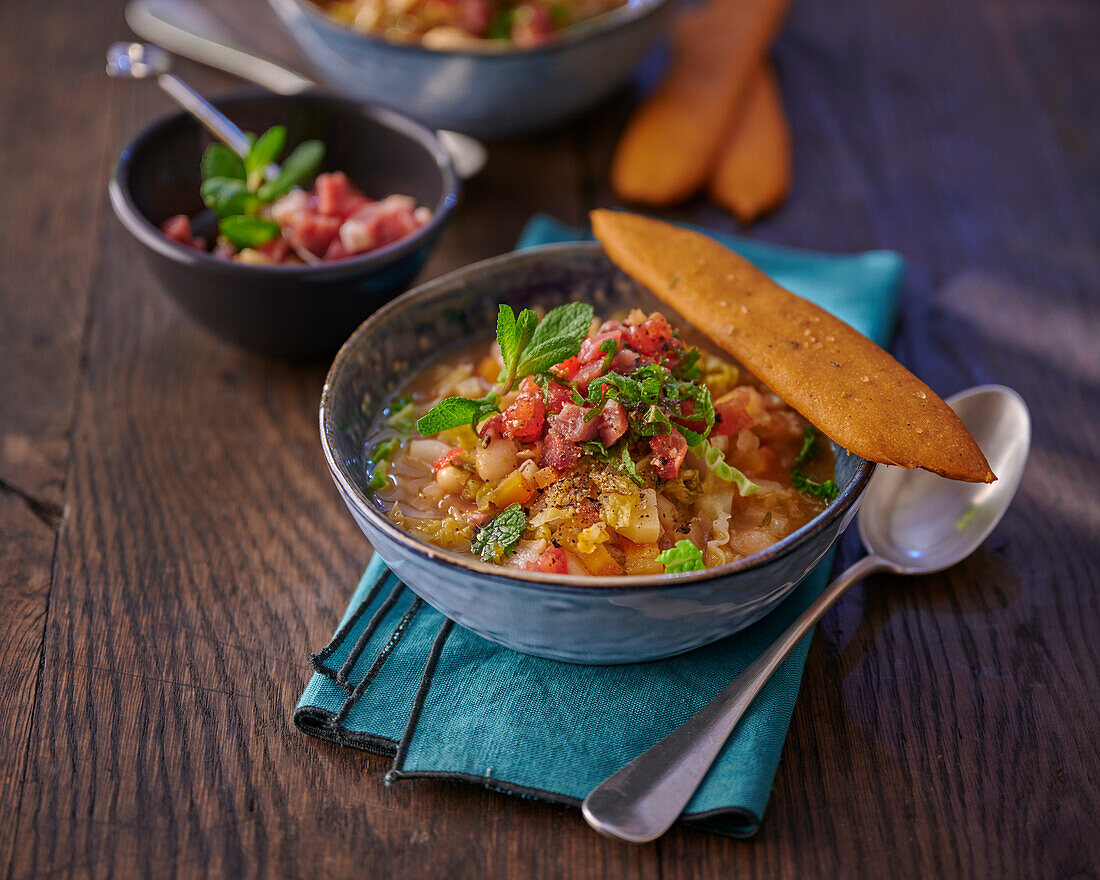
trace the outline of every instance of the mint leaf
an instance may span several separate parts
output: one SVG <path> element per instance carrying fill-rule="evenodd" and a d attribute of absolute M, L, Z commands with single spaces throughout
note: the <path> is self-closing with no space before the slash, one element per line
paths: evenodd
<path fill-rule="evenodd" d="M 471 550 L 484 561 L 489 561 L 514 552 L 527 524 L 526 514 L 521 504 L 517 502 L 506 509 L 476 532 L 471 541 Z"/>
<path fill-rule="evenodd" d="M 516 371 L 516 378 L 521 378 L 527 375 L 546 371 L 551 367 L 569 358 L 577 355 L 580 349 L 581 340 L 563 336 L 545 339 L 540 342 L 533 341 L 524 353 Z M 535 331 L 536 338 L 542 324 Z"/>
<path fill-rule="evenodd" d="M 706 569 L 701 552 L 690 540 L 681 539 L 672 547 L 660 553 L 657 557 L 657 561 L 661 562 L 665 568 L 665 573 L 679 573 Z"/>
<path fill-rule="evenodd" d="M 246 178 L 245 166 L 242 159 L 226 145 L 219 143 L 213 143 L 204 151 L 200 164 L 201 176 L 203 180 L 220 177 L 238 180 L 243 182 Z"/>
<path fill-rule="evenodd" d="M 482 399 L 452 397 L 444 399 L 416 422 L 416 430 L 423 436 L 430 436 L 446 430 L 468 424 L 473 424 L 490 414 L 498 411 L 499 397 L 496 393 L 491 393 Z"/>
<path fill-rule="evenodd" d="M 515 313 L 509 305 L 502 303 L 498 305 L 498 312 L 496 330 L 496 337 L 501 350 L 501 354 L 506 372 L 515 360 L 518 352 L 518 335 L 516 331 L 516 320 Z"/>
<path fill-rule="evenodd" d="M 562 338 L 575 340 L 578 352 L 581 343 L 587 334 L 594 316 L 594 311 L 591 305 L 581 302 L 571 302 L 555 308 L 546 315 L 538 325 L 531 340 L 532 347 L 553 339 Z"/>
<path fill-rule="evenodd" d="M 214 210 L 220 218 L 247 213 L 257 201 L 255 196 L 248 188 L 244 180 L 219 176 L 204 179 L 200 186 L 200 195 L 207 206 Z"/>
<path fill-rule="evenodd" d="M 255 248 L 261 246 L 280 234 L 280 227 L 274 221 L 262 218 L 238 215 L 224 217 L 219 223 L 219 231 L 233 244 L 239 248 Z"/>
<path fill-rule="evenodd" d="M 271 202 L 286 194 L 291 188 L 312 177 L 317 173 L 325 153 L 325 147 L 319 140 L 304 141 L 296 147 L 282 164 L 280 174 L 275 178 L 262 184 L 258 190 L 259 197 L 266 202 Z"/>
<path fill-rule="evenodd" d="M 271 128 L 258 138 L 244 158 L 244 164 L 249 184 L 252 189 L 257 189 L 262 181 L 265 169 L 281 155 L 286 143 L 286 130 L 284 126 L 277 125 Z"/>

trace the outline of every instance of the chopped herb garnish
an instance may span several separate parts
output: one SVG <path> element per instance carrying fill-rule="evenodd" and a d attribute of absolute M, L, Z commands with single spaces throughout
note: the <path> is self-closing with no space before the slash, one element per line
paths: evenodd
<path fill-rule="evenodd" d="M 702 553 L 691 541 L 682 538 L 672 547 L 662 552 L 657 556 L 657 560 L 664 565 L 665 573 L 679 573 L 705 569 Z"/>
<path fill-rule="evenodd" d="M 484 561 L 489 561 L 514 552 L 527 524 L 526 515 L 522 506 L 517 502 L 507 508 L 484 526 L 478 530 L 471 540 L 471 550 Z"/>
<path fill-rule="evenodd" d="M 425 437 L 467 423 L 474 423 L 499 410 L 500 396 L 508 393 L 518 380 L 530 375 L 538 379 L 552 366 L 577 354 L 592 322 L 593 308 L 587 303 L 573 302 L 554 308 L 540 322 L 534 311 L 523 309 L 517 317 L 509 305 L 501 304 L 498 309 L 497 338 L 504 364 L 498 390 L 478 400 L 454 397 L 443 400 L 416 422 L 416 430 Z"/>
<path fill-rule="evenodd" d="M 833 501 L 839 495 L 839 488 L 834 480 L 817 481 L 805 475 L 797 469 L 792 469 L 792 485 L 801 492 L 812 497 L 819 498 L 827 502 Z"/>
<path fill-rule="evenodd" d="M 631 456 L 628 442 L 622 441 L 609 449 L 597 441 L 587 441 L 582 444 L 583 452 L 627 477 L 640 486 L 644 485 L 644 480 L 638 473 L 636 465 Z"/>
<path fill-rule="evenodd" d="M 602 368 L 604 372 L 608 371 L 612 361 L 619 350 L 619 344 L 614 338 L 604 340 L 600 346 L 600 351 L 604 353 Z"/>
<path fill-rule="evenodd" d="M 834 500 L 839 494 L 839 488 L 834 480 L 817 481 L 804 474 L 800 468 L 802 464 L 814 458 L 819 452 L 816 428 L 807 424 L 803 436 L 803 443 L 792 467 L 791 474 L 792 485 L 799 491 L 806 495 L 824 500 L 828 503 Z"/>

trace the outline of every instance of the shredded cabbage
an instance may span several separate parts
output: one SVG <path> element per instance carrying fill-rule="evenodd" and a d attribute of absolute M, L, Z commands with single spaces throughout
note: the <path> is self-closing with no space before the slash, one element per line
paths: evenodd
<path fill-rule="evenodd" d="M 738 469 L 728 464 L 721 451 L 709 443 L 702 443 L 692 448 L 693 452 L 704 459 L 711 472 L 721 479 L 736 485 L 741 496 L 747 497 L 760 491 L 761 486 L 755 483 Z"/>

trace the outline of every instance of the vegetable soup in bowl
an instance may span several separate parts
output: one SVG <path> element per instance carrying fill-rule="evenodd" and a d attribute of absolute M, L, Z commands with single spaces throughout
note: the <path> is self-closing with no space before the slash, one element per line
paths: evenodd
<path fill-rule="evenodd" d="M 718 353 L 637 283 L 613 266 L 597 243 L 547 245 L 488 260 L 420 286 L 377 311 L 344 345 L 330 370 L 321 405 L 321 439 L 337 488 L 382 559 L 424 600 L 479 635 L 522 652 L 579 663 L 637 662 L 669 656 L 712 642 L 753 623 L 777 605 L 826 553 L 852 518 L 873 466 L 815 432 L 804 419 L 727 356 Z"/>

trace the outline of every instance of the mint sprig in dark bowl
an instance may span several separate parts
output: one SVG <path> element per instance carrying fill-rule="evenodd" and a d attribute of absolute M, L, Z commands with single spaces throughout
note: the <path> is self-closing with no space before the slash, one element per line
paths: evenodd
<path fill-rule="evenodd" d="M 212 138 L 185 113 L 172 113 L 144 129 L 123 149 L 109 184 L 110 200 L 118 218 L 135 238 L 159 283 L 192 318 L 219 337 L 251 350 L 282 357 L 316 357 L 331 353 L 373 311 L 408 288 L 450 217 L 458 197 L 458 181 L 449 156 L 432 131 L 394 111 L 315 92 L 286 97 L 253 91 L 216 99 L 213 103 L 243 129 L 265 135 L 263 148 L 246 164 L 227 150 L 209 150 Z M 319 176 L 341 171 L 354 190 L 380 200 L 399 193 L 420 209 L 423 222 L 403 236 L 361 253 L 339 253 L 339 236 L 318 244 L 314 238 L 286 236 L 269 212 L 288 193 L 310 193 Z M 280 174 L 264 173 L 272 162 L 280 162 Z"/>

